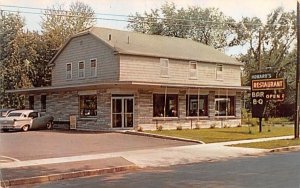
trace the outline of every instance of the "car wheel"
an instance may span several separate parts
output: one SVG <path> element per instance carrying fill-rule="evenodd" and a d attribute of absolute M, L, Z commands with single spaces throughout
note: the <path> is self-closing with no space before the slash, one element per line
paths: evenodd
<path fill-rule="evenodd" d="M 46 128 L 49 130 L 51 130 L 53 127 L 53 123 L 54 122 L 50 121 L 46 124 Z"/>
<path fill-rule="evenodd" d="M 29 130 L 29 125 L 25 125 L 22 127 L 22 131 L 26 132 L 27 131 Z"/>
<path fill-rule="evenodd" d="M 2 129 L 2 132 L 8 132 L 10 130 L 6 129 Z"/>

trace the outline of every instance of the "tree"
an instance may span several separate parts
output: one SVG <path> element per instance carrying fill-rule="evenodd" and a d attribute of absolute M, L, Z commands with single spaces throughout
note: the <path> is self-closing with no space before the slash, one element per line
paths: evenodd
<path fill-rule="evenodd" d="M 51 41 L 50 49 L 54 50 L 61 46 L 70 36 L 88 28 L 94 25 L 96 21 L 94 12 L 92 8 L 88 5 L 84 3 L 78 1 L 70 4 L 68 12 L 66 11 L 65 6 L 62 4 L 55 5 L 50 9 L 45 10 L 42 17 L 42 32 L 45 38 L 49 42 Z"/>
<path fill-rule="evenodd" d="M 159 9 L 152 9 L 149 13 L 145 12 L 142 16 L 140 13 L 135 13 L 135 16 L 131 15 L 129 21 L 128 28 L 134 31 L 143 33 L 160 35 L 184 38 L 189 38 L 202 43 L 221 49 L 241 44 L 243 41 L 243 33 L 239 32 L 239 25 L 236 24 L 235 20 L 230 17 L 224 15 L 219 9 L 213 8 L 190 7 L 187 9 L 183 8 L 179 9 L 172 3 L 166 3 Z"/>
<path fill-rule="evenodd" d="M 0 64 L 1 68 L 0 70 L 1 80 L 2 80 L 0 101 L 2 105 L 0 106 L 9 106 L 18 107 L 23 105 L 21 98 L 15 95 L 7 95 L 5 91 L 9 89 L 16 89 L 22 87 L 30 87 L 30 82 L 26 74 L 26 70 L 22 64 L 24 64 L 23 60 L 25 59 L 26 55 L 25 49 L 19 45 L 22 44 L 26 41 L 21 40 L 23 34 L 24 20 L 17 14 L 7 14 L 1 11 L 0 18 Z"/>
<path fill-rule="evenodd" d="M 76 2 L 71 4 L 68 11 L 63 10 L 63 6 L 59 4 L 57 9 L 50 9 L 45 11 L 44 13 L 42 25 L 42 32 L 32 31 L 27 31 L 24 29 L 25 23 L 23 18 L 18 14 L 5 14 L 4 12 L 0 12 L 0 64 L 1 67 L 0 72 L 1 79 L 0 96 L 1 107 L 7 107 L 22 108 L 24 105 L 24 97 L 5 93 L 6 90 L 32 87 L 49 86 L 51 82 L 51 70 L 48 65 L 49 61 L 53 58 L 59 47 L 72 35 L 91 26 L 95 23 L 94 11 L 86 4 L 80 2 Z"/>
<path fill-rule="evenodd" d="M 244 18 L 240 23 L 243 27 L 241 28 L 245 34 L 246 45 L 248 48 L 246 54 L 241 54 L 239 60 L 245 63 L 244 85 L 250 85 L 250 74 L 259 72 L 273 72 L 278 77 L 285 77 L 287 81 L 286 98 L 284 104 L 294 105 L 295 100 L 294 95 L 295 91 L 296 53 L 294 46 L 296 39 L 296 16 L 294 11 L 288 12 L 284 12 L 283 8 L 278 8 L 268 15 L 266 25 L 262 24 L 261 20 L 257 18 Z M 272 103 L 271 106 L 276 107 Z"/>

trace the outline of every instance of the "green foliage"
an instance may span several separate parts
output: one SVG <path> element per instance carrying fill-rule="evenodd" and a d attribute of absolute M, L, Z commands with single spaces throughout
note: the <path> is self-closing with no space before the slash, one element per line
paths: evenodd
<path fill-rule="evenodd" d="M 24 108 L 24 96 L 20 96 L 6 93 L 6 90 L 45 86 L 49 86 L 51 83 L 51 68 L 48 64 L 62 44 L 72 35 L 91 26 L 95 23 L 95 19 L 94 12 L 90 6 L 80 2 L 76 2 L 71 4 L 67 12 L 63 9 L 63 5 L 57 5 L 57 9 L 53 10 L 46 10 L 43 17 L 41 33 L 34 31 L 27 31 L 24 29 L 25 25 L 24 19 L 18 14 L 16 14 L 0 12 L 0 104 L 1 104 L 0 108 L 5 107 Z"/>
<path fill-rule="evenodd" d="M 286 98 L 284 102 L 286 104 L 291 104 L 295 102 L 295 92 L 296 52 L 295 46 L 296 38 L 296 15 L 294 11 L 289 12 L 285 12 L 281 7 L 271 12 L 267 17 L 267 24 L 262 24 L 261 20 L 257 18 L 244 18 L 241 22 L 243 32 L 245 36 L 245 42 L 249 47 L 246 53 L 240 55 L 239 60 L 245 63 L 244 72 L 242 80 L 244 85 L 250 85 L 250 76 L 252 73 L 256 73 L 260 71 L 267 72 L 272 72 L 277 77 L 284 77 L 287 81 L 287 86 L 285 93 Z M 270 102 L 266 109 L 272 114 L 270 115 L 277 115 L 276 109 L 284 104 L 279 103 L 275 104 Z"/>
<path fill-rule="evenodd" d="M 96 21 L 94 12 L 92 8 L 88 5 L 84 3 L 76 1 L 70 4 L 70 5 L 67 9 L 64 4 L 58 4 L 54 5 L 50 8 L 44 11 L 44 15 L 42 17 L 43 20 L 41 25 L 42 27 L 42 31 L 44 40 L 48 44 L 48 48 L 52 54 L 52 57 L 56 52 L 56 51 L 70 36 L 79 32 L 94 25 Z M 65 10 L 68 9 L 68 11 Z"/>
<path fill-rule="evenodd" d="M 249 124 L 253 127 L 258 126 L 259 123 L 257 118 L 250 118 L 249 120 Z"/>
<path fill-rule="evenodd" d="M 283 124 L 292 123 L 288 118 L 284 117 L 281 117 L 277 118 L 269 118 L 268 120 L 268 124 L 274 125 L 275 124 Z"/>
<path fill-rule="evenodd" d="M 186 9 L 182 8 L 178 9 L 174 3 L 166 3 L 159 9 L 153 9 L 149 12 L 145 12 L 143 15 L 139 13 L 135 13 L 135 15 L 130 17 L 128 28 L 134 31 L 143 33 L 160 35 L 191 39 L 218 48 L 223 49 L 227 47 L 238 45 L 243 41 L 243 33 L 239 32 L 240 30 L 239 25 L 236 25 L 234 20 L 226 15 L 218 9 L 212 8 L 190 7 Z"/>

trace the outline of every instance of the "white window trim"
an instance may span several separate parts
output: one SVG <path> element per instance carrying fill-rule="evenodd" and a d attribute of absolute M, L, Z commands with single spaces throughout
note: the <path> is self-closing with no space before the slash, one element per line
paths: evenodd
<path fill-rule="evenodd" d="M 72 63 L 66 63 L 66 80 L 72 80 Z M 68 65 L 71 65 L 70 76 L 70 78 L 67 77 L 68 73 L 68 70 L 67 69 Z"/>
<path fill-rule="evenodd" d="M 98 63 L 97 58 L 94 58 L 90 59 L 90 73 L 91 77 L 97 77 L 97 71 Z M 92 69 L 91 64 L 92 60 L 95 60 L 96 62 L 95 71 L 95 75 L 92 76 L 91 72 L 92 74 Z"/>
<path fill-rule="evenodd" d="M 80 61 L 78 63 L 78 79 L 84 79 L 85 77 L 85 70 L 86 64 L 85 66 L 85 61 Z M 79 64 L 82 62 L 83 62 L 84 66 L 83 73 L 83 77 L 80 77 L 79 74 L 80 76 L 80 71 L 79 66 L 80 68 Z"/>
<path fill-rule="evenodd" d="M 215 72 L 216 74 L 215 73 L 216 77 L 216 80 L 222 81 L 223 79 L 223 72 L 224 66 L 221 64 L 216 64 Z M 219 66 L 220 67 L 222 68 L 222 71 L 218 71 Z"/>
<path fill-rule="evenodd" d="M 166 78 L 170 77 L 169 76 L 169 59 L 164 58 L 160 58 L 160 76 Z M 167 67 L 162 66 L 162 62 L 165 61 L 167 62 Z M 166 74 L 164 74 L 162 73 L 166 70 L 164 69 L 168 70 L 166 72 Z"/>
<path fill-rule="evenodd" d="M 198 63 L 195 61 L 190 61 L 189 64 L 189 79 L 198 79 Z M 192 69 L 192 64 L 195 64 L 196 65 L 196 69 L 194 69 L 196 70 Z M 195 73 L 192 72 L 195 71 Z M 196 75 L 193 75 L 194 74 Z"/>

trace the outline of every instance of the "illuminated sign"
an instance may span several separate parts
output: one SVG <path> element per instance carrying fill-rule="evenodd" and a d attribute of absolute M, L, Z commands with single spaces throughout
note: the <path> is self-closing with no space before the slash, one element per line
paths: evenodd
<path fill-rule="evenodd" d="M 274 90 L 285 89 L 285 82 L 283 78 L 276 78 L 272 79 L 266 79 L 252 80 L 252 91 L 259 91 L 270 90 Z"/>
<path fill-rule="evenodd" d="M 259 117 L 259 118 L 263 117 L 265 112 L 265 108 L 269 100 L 270 101 L 277 101 L 275 102 L 283 101 L 285 97 L 284 90 L 286 86 L 286 82 L 285 82 L 284 78 L 273 78 L 276 76 L 272 73 L 256 73 L 251 75 L 251 93 L 252 113 L 252 117 Z"/>

